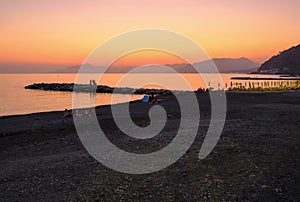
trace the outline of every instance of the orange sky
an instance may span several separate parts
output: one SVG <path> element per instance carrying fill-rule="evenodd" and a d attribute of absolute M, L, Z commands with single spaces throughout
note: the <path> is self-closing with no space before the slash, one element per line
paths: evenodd
<path fill-rule="evenodd" d="M 140 51 L 132 52 L 129 54 L 123 56 L 116 60 L 111 66 L 141 66 L 145 65 L 158 64 L 162 65 L 166 64 L 170 64 L 170 62 L 173 64 L 179 64 L 186 63 L 188 62 L 179 57 L 172 54 L 160 51 L 154 50 L 142 50 Z"/>
<path fill-rule="evenodd" d="M 21 63 L 26 64 L 32 64 L 36 63 L 69 65 L 70 64 L 81 64 L 90 52 L 101 43 L 115 35 L 135 29 L 146 28 L 158 28 L 169 29 L 183 34 L 195 41 L 206 50 L 211 57 L 230 57 L 234 58 L 247 57 L 260 63 L 282 50 L 300 43 L 300 15 L 298 11 L 300 7 L 300 0 L 254 0 L 250 1 L 236 0 L 220 1 L 210 0 L 129 0 L 99 0 L 89 1 L 69 0 L 65 1 L 45 0 L 41 1 L 31 0 L 21 0 L 17 1 L 4 0 L 0 2 L 0 64 L 5 65 Z M 168 61 L 171 57 L 167 57 L 160 60 L 171 64 L 175 61 Z M 138 59 L 143 59 L 140 54 Z"/>

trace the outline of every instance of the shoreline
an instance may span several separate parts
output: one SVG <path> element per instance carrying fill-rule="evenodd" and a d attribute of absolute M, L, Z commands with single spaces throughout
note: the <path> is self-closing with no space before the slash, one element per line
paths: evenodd
<path fill-rule="evenodd" d="M 231 90 L 233 91 L 225 91 L 226 95 L 235 94 L 251 94 L 274 94 L 279 93 L 277 94 L 286 93 L 299 93 L 300 95 L 300 91 L 298 90 L 277 91 L 242 91 L 236 90 L 238 91 Z M 62 115 L 64 111 L 63 109 L 61 110 L 44 111 L 28 113 L 20 114 L 1 115 L 0 116 L 0 120 L 2 119 L 14 117 L 32 115 L 36 114 L 49 113 L 62 113 Z M 112 106 L 109 104 L 105 105 L 99 105 L 95 106 L 95 108 Z M 130 103 L 140 102 L 142 100 L 132 100 L 134 101 L 130 101 Z M 115 104 L 122 104 L 127 103 L 129 102 L 122 102 L 118 103 Z M 72 110 L 74 109 L 69 109 Z"/>

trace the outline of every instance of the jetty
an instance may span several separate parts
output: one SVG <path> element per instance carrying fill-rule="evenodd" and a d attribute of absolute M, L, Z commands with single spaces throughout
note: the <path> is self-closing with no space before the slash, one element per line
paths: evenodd
<path fill-rule="evenodd" d="M 122 87 L 118 87 L 116 88 L 104 85 L 96 85 L 92 83 L 88 84 L 84 84 L 64 83 L 36 83 L 25 86 L 25 89 L 43 90 L 50 91 L 56 91 L 77 92 L 98 93 L 104 93 L 131 94 L 171 94 L 171 90 L 159 89 L 137 88 Z M 180 92 L 184 92 L 182 91 L 177 91 Z"/>
<path fill-rule="evenodd" d="M 231 80 L 275 80 L 290 81 L 300 81 L 300 77 L 274 77 L 270 78 L 258 77 L 231 77 Z"/>

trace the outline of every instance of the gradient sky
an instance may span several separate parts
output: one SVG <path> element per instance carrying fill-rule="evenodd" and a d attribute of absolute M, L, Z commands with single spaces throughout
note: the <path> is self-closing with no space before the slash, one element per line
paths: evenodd
<path fill-rule="evenodd" d="M 101 43 L 115 35 L 135 29 L 146 28 L 160 28 L 169 29 L 181 33 L 194 40 L 206 50 L 211 57 L 229 57 L 233 58 L 246 57 L 260 63 L 282 50 L 300 43 L 300 0 L 254 0 L 250 1 L 236 0 L 220 1 L 210 0 L 103 0 L 89 0 L 85 1 L 73 0 L 60 1 L 50 0 L 37 1 L 33 0 L 0 0 L 0 25 L 1 29 L 0 40 L 0 65 L 8 66 L 22 64 L 43 64 L 60 65 L 81 64 L 90 52 Z"/>

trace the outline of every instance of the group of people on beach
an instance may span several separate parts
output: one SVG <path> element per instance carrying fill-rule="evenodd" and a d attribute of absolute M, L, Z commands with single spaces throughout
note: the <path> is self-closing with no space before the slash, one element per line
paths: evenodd
<path fill-rule="evenodd" d="M 141 102 L 145 103 L 149 103 L 156 104 L 159 102 L 158 95 L 156 95 L 153 93 L 149 94 L 151 95 L 145 95 L 141 100 Z"/>
<path fill-rule="evenodd" d="M 149 102 L 151 102 L 153 104 L 157 104 L 158 102 L 158 95 L 154 95 L 153 92 L 149 97 Z"/>
<path fill-rule="evenodd" d="M 73 114 L 72 110 L 65 109 L 63 117 L 65 118 L 66 117 L 74 116 L 79 117 L 88 116 L 92 116 L 93 114 L 91 109 L 77 109 L 75 110 L 75 114 Z"/>

